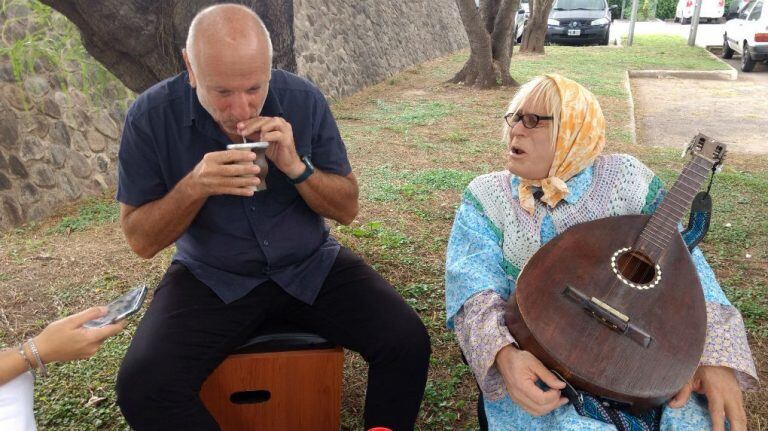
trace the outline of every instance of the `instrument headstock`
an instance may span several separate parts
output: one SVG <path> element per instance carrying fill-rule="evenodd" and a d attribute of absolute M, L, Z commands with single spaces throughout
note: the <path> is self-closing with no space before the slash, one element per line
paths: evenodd
<path fill-rule="evenodd" d="M 702 157 L 712 163 L 713 167 L 719 167 L 724 162 L 727 151 L 727 145 L 703 134 L 699 133 L 691 140 L 685 151 L 685 154 Z"/>

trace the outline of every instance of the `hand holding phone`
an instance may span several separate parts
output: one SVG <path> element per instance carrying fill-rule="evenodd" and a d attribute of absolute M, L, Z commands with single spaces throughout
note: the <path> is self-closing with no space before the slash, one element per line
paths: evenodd
<path fill-rule="evenodd" d="M 118 322 L 137 312 L 140 308 L 146 296 L 148 290 L 146 284 L 141 285 L 125 294 L 107 305 L 107 314 L 99 318 L 91 320 L 82 325 L 86 328 L 97 328 Z"/>

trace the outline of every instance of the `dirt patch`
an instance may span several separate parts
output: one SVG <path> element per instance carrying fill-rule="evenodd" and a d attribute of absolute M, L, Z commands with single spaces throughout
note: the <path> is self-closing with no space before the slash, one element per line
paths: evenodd
<path fill-rule="evenodd" d="M 697 80 L 673 78 L 633 78 L 631 84 L 634 100 L 638 142 L 644 145 L 682 147 L 697 133 L 701 132 L 728 144 L 730 153 L 755 154 L 768 154 L 768 143 L 765 139 L 765 113 L 768 109 L 768 88 L 758 82 L 742 81 Z"/>
<path fill-rule="evenodd" d="M 73 211 L 71 207 L 63 210 L 54 218 L 49 219 L 29 230 L 25 235 L 16 235 L 11 232 L 0 237 L 0 306 L 0 345 L 10 345 L 19 340 L 37 333 L 49 322 L 69 314 L 92 306 L 106 303 L 118 293 L 125 291 L 140 281 L 156 281 L 164 271 L 170 256 L 169 249 L 153 260 L 141 260 L 129 248 L 117 223 L 95 226 L 85 231 L 68 234 L 55 233 L 51 231 L 61 215 Z"/>
<path fill-rule="evenodd" d="M 749 425 L 749 429 L 755 431 L 763 431 L 768 430 L 768 422 L 766 419 L 766 412 L 768 412 L 768 397 L 765 390 L 762 386 L 759 391 L 753 392 L 749 392 L 745 394 L 745 405 L 748 416 Z M 750 337 L 749 342 L 753 355 L 758 373 L 758 377 L 763 386 L 768 379 L 768 344 L 765 339 L 753 337 Z"/>

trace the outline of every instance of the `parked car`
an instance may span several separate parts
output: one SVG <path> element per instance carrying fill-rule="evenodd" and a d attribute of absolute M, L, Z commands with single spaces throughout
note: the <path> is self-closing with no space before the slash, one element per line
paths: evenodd
<path fill-rule="evenodd" d="M 594 43 L 604 45 L 609 44 L 610 26 L 612 21 L 611 10 L 616 9 L 617 5 L 608 6 L 606 0 L 555 0 L 549 16 L 547 29 L 546 42 L 561 44 L 587 44 Z"/>
<path fill-rule="evenodd" d="M 520 3 L 519 9 L 518 9 L 515 21 L 515 34 L 516 42 L 519 43 L 522 41 L 522 36 L 524 29 L 525 25 L 527 21 L 530 16 L 529 7 L 529 0 L 521 0 Z"/>
<path fill-rule="evenodd" d="M 701 23 L 703 21 L 709 22 L 718 21 L 724 16 L 724 0 L 702 0 L 702 3 L 699 18 Z M 695 0 L 679 0 L 676 7 L 675 22 L 680 22 L 683 24 L 689 24 L 694 14 Z"/>
<path fill-rule="evenodd" d="M 736 18 L 728 20 L 725 25 L 725 31 L 723 37 L 723 48 L 722 57 L 727 59 L 738 53 L 741 57 L 741 70 L 748 73 L 754 69 L 756 62 L 763 61 L 768 61 L 768 12 L 763 13 L 763 7 L 766 0 L 753 0 L 740 10 Z"/>
<path fill-rule="evenodd" d="M 749 0 L 732 0 L 727 9 L 725 15 L 726 19 L 731 19 L 736 17 L 741 9 L 748 4 Z"/>
<path fill-rule="evenodd" d="M 514 26 L 513 30 L 515 37 L 516 43 L 521 42 L 523 32 L 525 24 L 530 16 L 529 9 L 529 0 L 521 0 L 520 5 L 515 18 Z M 475 0 L 476 5 L 479 9 L 480 4 L 480 0 Z"/>

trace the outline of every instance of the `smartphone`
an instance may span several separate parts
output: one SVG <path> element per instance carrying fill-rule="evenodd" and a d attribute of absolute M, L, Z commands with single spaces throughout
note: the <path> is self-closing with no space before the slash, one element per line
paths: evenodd
<path fill-rule="evenodd" d="M 97 328 L 118 322 L 137 312 L 140 308 L 146 296 L 148 288 L 145 283 L 139 286 L 113 301 L 106 306 L 108 310 L 107 314 L 99 318 L 86 322 L 82 327 L 89 328 Z"/>

